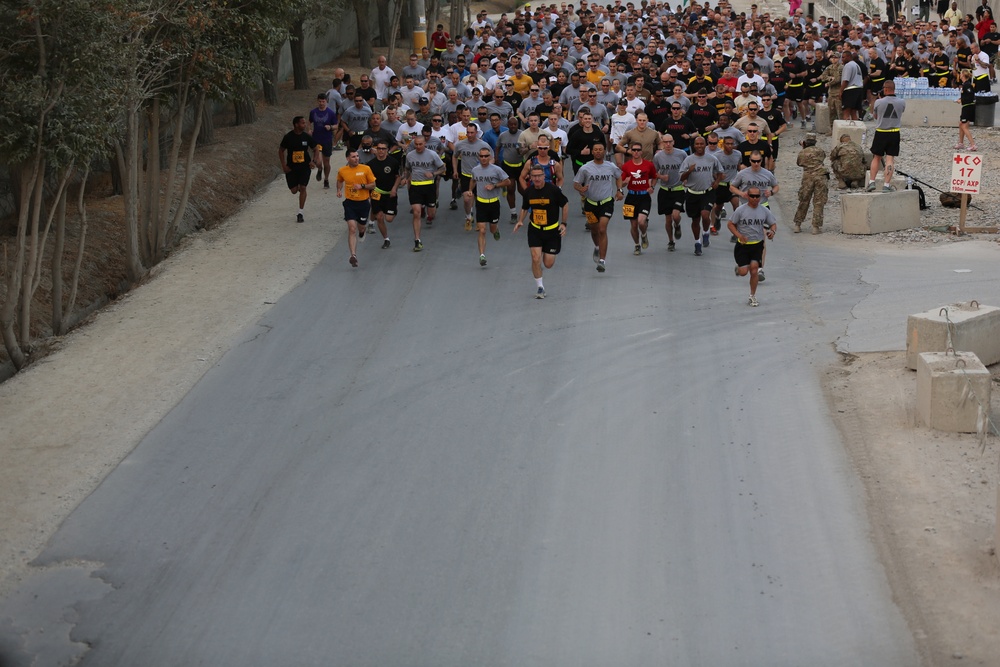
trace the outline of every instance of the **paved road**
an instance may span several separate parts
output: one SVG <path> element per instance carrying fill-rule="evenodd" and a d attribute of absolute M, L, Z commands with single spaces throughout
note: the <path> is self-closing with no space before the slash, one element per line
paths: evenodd
<path fill-rule="evenodd" d="M 608 274 L 596 274 L 581 222 L 575 221 L 554 270 L 546 274 L 547 300 L 534 300 L 525 237 L 490 240 L 488 268 L 480 269 L 474 237 L 447 211 L 444 220 L 424 233 L 425 252 L 412 254 L 403 221 L 388 252 L 367 240 L 360 253 L 361 269 L 350 270 L 343 241 L 300 287 L 279 302 L 69 518 L 38 561 L 44 568 L 0 609 L 0 661 L 3 666 L 81 656 L 83 665 L 541 665 L 915 665 L 920 661 L 870 541 L 859 484 L 839 441 L 818 381 L 857 305 L 873 289 L 857 278 L 866 261 L 784 227 L 773 244 L 759 309 L 746 307 L 747 283 L 732 276 L 731 247 L 723 238 L 696 259 L 687 229 L 679 252 L 668 255 L 661 225 L 646 256 L 636 258 L 620 221 L 614 224 Z"/>

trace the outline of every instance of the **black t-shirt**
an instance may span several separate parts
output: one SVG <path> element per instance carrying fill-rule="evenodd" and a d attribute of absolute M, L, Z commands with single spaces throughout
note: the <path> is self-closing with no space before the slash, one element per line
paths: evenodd
<path fill-rule="evenodd" d="M 999 45 L 995 43 L 985 44 L 985 43 L 981 45 L 981 50 L 991 56 L 995 56 L 998 51 Z M 992 41 L 996 40 L 1000 41 L 1000 32 L 996 31 L 994 23 L 994 29 L 983 36 L 983 39 Z"/>
<path fill-rule="evenodd" d="M 662 133 L 663 131 L 663 125 L 667 119 L 671 117 L 671 110 L 670 103 L 662 102 L 658 104 L 651 102 L 646 105 L 644 111 L 647 115 L 650 123 L 653 127 Z"/>
<path fill-rule="evenodd" d="M 707 104 L 703 107 L 695 104 L 688 109 L 687 115 L 693 122 L 699 133 L 704 134 L 707 132 L 707 128 L 718 121 L 718 111 L 714 106 Z"/>
<path fill-rule="evenodd" d="M 384 191 L 389 191 L 395 183 L 396 177 L 400 172 L 400 162 L 394 157 L 388 156 L 383 160 L 375 159 L 368 162 L 367 165 L 374 174 L 376 187 Z"/>
<path fill-rule="evenodd" d="M 524 191 L 521 209 L 533 211 L 529 217 L 530 221 L 541 227 L 549 226 L 559 221 L 562 207 L 568 204 L 568 199 L 560 188 L 551 183 L 545 183 L 542 188 L 536 188 L 532 184 Z"/>
<path fill-rule="evenodd" d="M 783 113 L 773 106 L 770 111 L 762 109 L 758 111 L 758 116 L 766 120 L 770 129 L 773 132 L 780 128 L 781 126 L 786 124 Z M 772 143 L 778 142 L 779 137 L 772 139 Z"/>
<path fill-rule="evenodd" d="M 311 159 L 309 151 L 318 145 L 311 135 L 305 132 L 297 133 L 291 131 L 285 134 L 279 146 L 286 151 L 286 162 L 289 167 L 296 170 L 301 169 L 308 170 Z"/>
<path fill-rule="evenodd" d="M 593 146 L 599 144 L 607 146 L 605 136 L 595 124 L 592 128 L 592 132 L 588 133 L 583 130 L 583 126 L 578 124 L 569 129 L 566 152 L 578 163 L 585 163 L 591 161 L 593 156 Z M 584 155 L 580 152 L 585 148 L 591 148 L 590 152 Z"/>
<path fill-rule="evenodd" d="M 663 131 L 670 134 L 674 138 L 675 147 L 681 150 L 687 150 L 692 144 L 693 138 L 685 138 L 681 135 L 693 135 L 697 133 L 697 129 L 691 119 L 683 115 L 678 119 L 674 119 L 672 116 L 665 121 Z"/>
<path fill-rule="evenodd" d="M 371 108 L 373 101 L 377 99 L 377 93 L 374 88 L 370 87 L 366 89 L 359 87 L 355 89 L 355 94 L 361 96 Z"/>
<path fill-rule="evenodd" d="M 772 156 L 772 151 L 766 141 L 757 141 L 755 144 L 748 141 L 744 141 L 737 146 L 736 150 L 742 155 L 741 162 L 744 167 L 750 167 L 750 156 L 753 151 L 759 152 L 765 161 Z"/>

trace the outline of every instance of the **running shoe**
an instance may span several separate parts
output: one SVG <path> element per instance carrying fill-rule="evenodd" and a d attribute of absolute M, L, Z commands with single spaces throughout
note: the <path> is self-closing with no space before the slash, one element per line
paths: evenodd
<path fill-rule="evenodd" d="M 452 198 L 449 205 L 450 210 L 456 210 L 457 208 L 457 200 L 454 198 Z"/>
<path fill-rule="evenodd" d="M 891 192 L 894 191 L 894 187 L 889 184 L 884 184 L 882 190 L 883 193 Z"/>
<path fill-rule="evenodd" d="M 472 217 L 474 217 L 470 214 L 467 214 L 465 220 L 464 227 L 466 231 L 471 231 L 472 227 Z"/>
<path fill-rule="evenodd" d="M 765 281 L 765 277 L 764 272 L 762 268 L 761 267 L 758 271 L 758 280 L 761 282 Z"/>
<path fill-rule="evenodd" d="M 360 225 L 359 226 L 358 234 L 359 240 L 359 241 L 363 242 L 366 234 L 366 227 L 364 224 Z"/>
<path fill-rule="evenodd" d="M 595 247 L 593 253 L 592 257 L 594 262 L 597 263 L 600 261 L 600 253 L 599 248 Z"/>
<path fill-rule="evenodd" d="M 719 228 L 715 226 L 713 226 L 710 230 L 710 235 L 713 236 L 717 236 L 719 233 Z"/>
<path fill-rule="evenodd" d="M 635 245 L 633 254 L 637 256 L 642 254 L 641 253 L 641 246 L 639 245 Z"/>
<path fill-rule="evenodd" d="M 754 295 L 750 295 L 748 299 L 748 305 L 754 307 L 760 306 L 759 305 L 759 303 L 757 299 Z"/>
<path fill-rule="evenodd" d="M 738 239 L 736 235 L 731 235 L 730 243 L 737 243 Z"/>
<path fill-rule="evenodd" d="M 539 286 L 535 295 L 536 300 L 537 299 L 544 299 L 546 295 L 543 287 Z"/>
<path fill-rule="evenodd" d="M 371 221 L 369 221 L 367 227 L 367 232 L 370 233 L 374 234 L 375 230 L 375 223 Z"/>
<path fill-rule="evenodd" d="M 702 245 L 700 242 L 696 242 L 695 245 L 695 249 L 694 253 L 697 257 L 702 255 Z"/>
<path fill-rule="evenodd" d="M 381 247 L 381 249 L 389 249 L 391 244 L 390 243 L 390 239 L 386 238 L 383 243 Z"/>
<path fill-rule="evenodd" d="M 978 149 L 977 145 L 973 143 L 969 146 L 968 151 L 972 152 L 976 152 L 979 150 Z"/>
<path fill-rule="evenodd" d="M 719 220 L 725 220 L 727 217 L 727 211 L 725 207 L 723 207 L 719 215 Z"/>
<path fill-rule="evenodd" d="M 330 189 L 329 180 L 324 180 L 324 186 L 323 184 L 324 189 Z"/>
<path fill-rule="evenodd" d="M 500 240 L 500 234 L 499 230 L 498 230 L 493 233 L 493 238 L 498 241 Z"/>
<path fill-rule="evenodd" d="M 680 221 L 674 222 L 673 226 L 674 236 L 675 241 L 680 240 L 682 231 Z"/>
<path fill-rule="evenodd" d="M 342 142 L 339 142 L 331 148 L 334 151 L 340 151 L 344 149 Z"/>
<path fill-rule="evenodd" d="M 351 255 L 349 262 L 351 266 L 356 268 L 358 265 L 358 260 L 356 256 L 357 255 Z"/>
<path fill-rule="evenodd" d="M 675 243 L 673 242 L 668 242 L 668 248 L 667 246 L 668 251 L 673 252 L 675 251 Z"/>
<path fill-rule="evenodd" d="M 642 234 L 641 237 L 641 245 L 642 249 L 647 249 L 649 246 L 648 238 L 646 234 Z"/>
<path fill-rule="evenodd" d="M 806 126 L 806 121 L 804 117 L 800 122 L 800 126 L 803 130 Z"/>
<path fill-rule="evenodd" d="M 739 270 L 739 266 L 735 266 L 734 268 L 734 272 L 737 277 L 740 277 Z"/>
<path fill-rule="evenodd" d="M 512 213 L 510 217 L 510 224 L 516 224 L 517 219 L 517 215 L 513 213 Z"/>
<path fill-rule="evenodd" d="M 702 234 L 702 245 L 706 248 L 710 246 L 710 233 L 706 232 Z"/>
<path fill-rule="evenodd" d="M 481 253 L 479 261 L 481 266 L 486 266 L 487 262 L 486 255 L 482 254 Z"/>
<path fill-rule="evenodd" d="M 318 169 L 316 175 L 316 181 L 318 182 L 322 180 L 323 180 L 323 169 Z"/>
<path fill-rule="evenodd" d="M 301 223 L 305 222 L 303 214 L 299 213 L 296 217 L 296 222 Z"/>
<path fill-rule="evenodd" d="M 605 260 L 599 260 L 598 264 L 597 265 L 596 270 L 601 273 L 605 272 L 606 270 Z"/>
<path fill-rule="evenodd" d="M 867 186 L 865 190 L 867 192 L 874 192 L 876 188 L 875 181 L 871 181 Z"/>
<path fill-rule="evenodd" d="M 414 245 L 413 252 L 419 252 L 423 250 L 423 245 L 421 241 L 419 240 L 415 240 Z"/>

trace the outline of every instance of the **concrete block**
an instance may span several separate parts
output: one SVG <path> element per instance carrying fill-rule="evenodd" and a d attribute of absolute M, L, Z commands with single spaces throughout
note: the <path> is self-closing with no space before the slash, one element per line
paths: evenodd
<path fill-rule="evenodd" d="M 829 105 L 825 103 L 816 103 L 814 119 L 815 117 L 816 132 L 821 134 L 830 135 L 832 127 L 832 120 L 830 112 Z"/>
<path fill-rule="evenodd" d="M 975 354 L 970 352 L 958 352 L 953 354 L 936 352 L 926 352 L 918 354 L 917 380 L 917 413 L 920 424 L 942 431 L 970 433 L 976 432 L 981 418 L 989 417 L 991 384 L 991 374 Z M 980 404 L 985 407 L 986 415 L 980 416 Z"/>
<path fill-rule="evenodd" d="M 846 132 L 854 142 L 866 149 L 868 148 L 864 139 L 866 128 L 865 122 L 859 121 L 846 121 L 840 119 L 832 121 L 831 142 L 828 149 L 828 152 L 840 142 L 840 136 Z"/>
<path fill-rule="evenodd" d="M 925 352 L 946 352 L 948 347 L 948 332 L 950 320 L 952 346 L 956 350 L 974 353 L 983 364 L 990 365 L 1000 362 L 1000 308 L 970 302 L 954 304 L 909 316 L 907 320 L 906 359 L 907 368 L 917 369 L 919 354 Z"/>
<path fill-rule="evenodd" d="M 954 100 L 940 99 L 913 99 L 905 99 L 906 105 L 901 121 L 902 127 L 958 127 L 960 114 L 960 106 Z"/>
<path fill-rule="evenodd" d="M 873 193 L 857 192 L 846 193 L 841 197 L 842 213 L 842 234 L 873 234 L 920 227 L 919 200 L 917 190 L 904 190 L 886 193 L 878 192 Z"/>

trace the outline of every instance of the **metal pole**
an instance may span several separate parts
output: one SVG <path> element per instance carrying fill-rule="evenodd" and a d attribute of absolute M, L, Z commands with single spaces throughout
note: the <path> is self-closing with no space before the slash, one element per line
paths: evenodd
<path fill-rule="evenodd" d="M 961 198 L 959 228 L 958 236 L 965 235 L 965 228 L 967 209 L 968 194 L 963 192 L 960 196 Z"/>
<path fill-rule="evenodd" d="M 428 41 L 425 4 L 424 0 L 412 0 L 412 10 L 415 21 L 412 38 L 413 44 L 413 52 L 419 54 L 422 48 L 428 46 Z"/>

